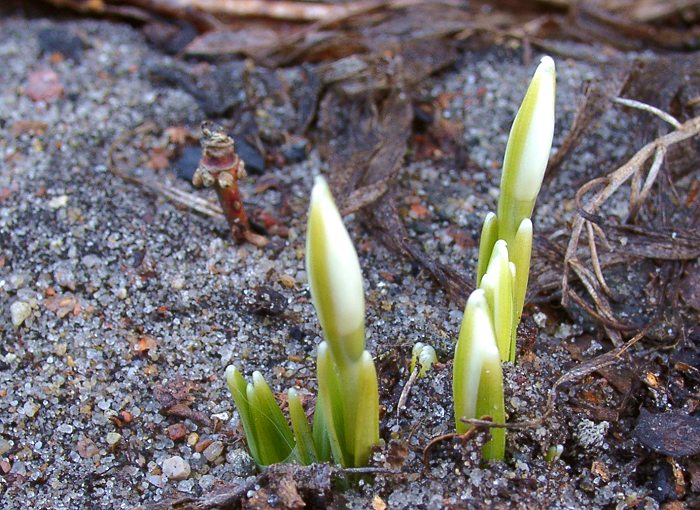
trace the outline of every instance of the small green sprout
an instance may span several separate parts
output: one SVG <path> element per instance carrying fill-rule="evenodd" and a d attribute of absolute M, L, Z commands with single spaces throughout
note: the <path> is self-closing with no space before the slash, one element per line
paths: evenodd
<path fill-rule="evenodd" d="M 361 466 L 366 464 L 372 449 L 379 441 L 377 376 L 372 357 L 365 349 L 364 317 L 365 311 L 362 276 L 357 255 L 325 180 L 319 177 L 314 186 L 308 220 L 306 251 L 306 264 L 312 300 L 326 340 L 319 345 L 317 356 L 318 386 L 319 390 L 314 427 L 317 431 L 317 441 L 329 447 L 334 460 L 344 466 Z M 316 420 L 324 425 L 317 427 Z"/>
<path fill-rule="evenodd" d="M 231 365 L 226 368 L 226 380 L 241 420 L 252 457 L 258 465 L 263 466 L 290 460 L 295 446 L 294 434 L 287 423 L 270 389 L 262 375 L 257 371 L 253 373 L 253 383 L 247 383 L 235 366 Z"/>
<path fill-rule="evenodd" d="M 555 65 L 551 57 L 544 56 L 533 77 L 521 106 L 512 125 L 504 159 L 497 213 L 489 212 L 484 220 L 480 241 L 476 283 L 479 288 L 492 258 L 492 253 L 498 240 L 505 240 L 509 253 L 509 259 L 515 266 L 513 285 L 513 327 L 515 332 L 519 323 L 524 305 L 529 274 L 533 232 L 530 218 L 542 183 L 553 139 L 555 91 Z M 514 350 L 501 352 L 507 355 L 502 359 L 514 361 Z"/>
<path fill-rule="evenodd" d="M 421 342 L 417 342 L 412 349 L 412 356 L 410 368 L 410 372 L 412 372 L 416 369 L 416 365 L 421 367 L 418 373 L 418 377 L 424 377 L 428 371 L 429 371 L 433 364 L 437 362 L 437 356 L 434 348 L 427 344 Z"/>
<path fill-rule="evenodd" d="M 556 445 L 550 446 L 545 454 L 544 459 L 545 461 L 550 463 L 555 461 L 559 459 L 563 453 L 563 445 L 560 444 Z"/>
<path fill-rule="evenodd" d="M 515 350 L 514 317 L 513 309 L 514 303 L 513 295 L 514 275 L 513 265 L 509 261 L 509 256 L 506 242 L 498 239 L 494 246 L 486 273 L 482 277 L 480 287 L 484 292 L 491 311 L 492 310 L 497 344 L 502 360 L 509 360 L 514 358 Z"/>
<path fill-rule="evenodd" d="M 490 415 L 494 423 L 505 424 L 503 381 L 500 355 L 496 342 L 496 334 L 485 291 L 477 288 L 470 296 L 467 303 L 454 357 L 453 394 L 457 433 L 464 433 L 471 427 L 460 420 L 462 418 L 472 419 Z M 482 454 L 485 459 L 503 459 L 505 451 L 505 430 L 501 428 L 491 428 L 492 439 L 483 447 Z"/>
<path fill-rule="evenodd" d="M 524 304 L 529 272 L 533 233 L 531 216 L 542 182 L 552 144 L 554 124 L 555 68 L 553 60 L 545 56 L 540 62 L 512 126 L 505 154 L 497 214 L 491 212 L 485 217 L 481 233 L 477 271 L 477 288 L 468 299 L 455 352 L 453 371 L 453 388 L 456 428 L 459 433 L 466 432 L 470 427 L 461 420 L 491 416 L 494 423 L 505 424 L 505 417 L 501 361 L 515 361 L 517 329 Z M 503 459 L 505 451 L 505 428 L 491 428 L 492 439 L 483 447 L 484 459 Z"/>
<path fill-rule="evenodd" d="M 554 128 L 555 90 L 555 64 L 551 57 L 545 56 L 541 60 L 528 88 L 527 92 L 511 128 L 504 159 L 497 214 L 499 238 L 511 245 L 522 220 L 531 217 L 544 176 L 552 145 Z"/>
<path fill-rule="evenodd" d="M 365 349 L 364 322 L 365 309 L 362 276 L 357 255 L 325 181 L 318 177 L 312 192 L 307 231 L 306 262 L 312 300 L 324 333 L 325 341 L 321 342 L 317 351 L 318 393 L 312 428 L 308 422 L 299 395 L 293 388 L 288 393 L 290 427 L 263 376 L 254 371 L 252 383 L 248 383 L 233 365 L 226 369 L 226 379 L 240 417 L 252 456 L 261 467 L 280 462 L 297 462 L 305 465 L 332 460 L 344 467 L 357 467 L 366 465 L 373 447 L 379 443 L 379 415 L 377 375 L 372 357 Z"/>

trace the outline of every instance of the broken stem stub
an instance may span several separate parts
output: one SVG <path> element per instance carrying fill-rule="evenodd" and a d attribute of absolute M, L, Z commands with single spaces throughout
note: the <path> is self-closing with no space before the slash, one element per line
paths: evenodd
<path fill-rule="evenodd" d="M 220 127 L 208 122 L 203 122 L 201 127 L 202 133 L 201 145 L 202 149 L 202 156 L 198 167 L 193 175 L 192 182 L 195 187 L 214 187 L 225 217 L 228 223 L 232 237 L 238 242 L 247 241 L 259 246 L 265 245 L 267 239 L 251 231 L 250 223 L 244 208 L 238 185 L 238 179 L 246 176 L 244 163 L 236 153 L 234 140 Z"/>

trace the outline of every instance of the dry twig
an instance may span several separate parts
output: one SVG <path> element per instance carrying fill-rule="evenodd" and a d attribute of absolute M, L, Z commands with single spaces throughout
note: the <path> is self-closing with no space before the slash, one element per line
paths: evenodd
<path fill-rule="evenodd" d="M 566 250 L 564 271 L 562 281 L 562 303 L 566 306 L 571 298 L 583 305 L 570 287 L 570 270 L 574 271 L 581 281 L 594 302 L 598 317 L 605 319 L 607 333 L 617 346 L 620 342 L 619 333 L 613 332 L 610 327 L 616 322 L 605 294 L 611 294 L 603 276 L 594 239 L 594 229 L 588 226 L 598 224 L 601 220 L 596 214 L 606 201 L 632 177 L 631 192 L 629 204 L 629 217 L 633 218 L 648 197 L 652 187 L 658 175 L 668 148 L 700 134 L 700 117 L 695 117 L 679 125 L 675 131 L 660 137 L 644 146 L 626 163 L 607 176 L 593 179 L 580 188 L 576 196 L 578 214 L 573 221 L 571 237 Z M 584 228 L 586 226 L 589 244 L 589 254 L 593 267 L 592 273 L 586 269 L 579 258 L 579 242 Z M 645 179 L 641 178 L 649 160 L 653 161 Z M 664 118 L 653 106 L 642 108 Z M 584 198 L 596 188 L 600 188 L 585 202 Z M 618 329 L 620 324 L 613 326 Z"/>

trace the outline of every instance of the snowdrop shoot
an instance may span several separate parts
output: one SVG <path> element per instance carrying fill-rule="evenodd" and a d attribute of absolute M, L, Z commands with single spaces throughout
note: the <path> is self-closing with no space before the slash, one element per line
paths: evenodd
<path fill-rule="evenodd" d="M 512 126 L 505 153 L 497 214 L 499 226 L 498 230 L 500 239 L 504 239 L 510 246 L 523 219 L 531 217 L 536 199 L 540 190 L 552 146 L 554 127 L 555 89 L 555 65 L 552 57 L 544 56 L 541 61 L 534 75 Z"/>
<path fill-rule="evenodd" d="M 324 178 L 318 177 L 313 188 L 308 219 L 306 250 L 306 265 L 312 299 L 326 340 L 319 345 L 317 357 L 318 383 L 318 396 L 314 426 L 317 448 L 322 452 L 329 449 L 334 460 L 343 466 L 361 466 L 367 463 L 372 447 L 379 442 L 379 416 L 377 375 L 372 357 L 365 349 L 364 315 L 365 309 L 362 276 L 356 252 Z"/>

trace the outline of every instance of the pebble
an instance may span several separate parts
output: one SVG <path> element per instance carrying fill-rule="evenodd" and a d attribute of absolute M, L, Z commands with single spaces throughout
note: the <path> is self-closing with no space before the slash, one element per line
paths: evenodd
<path fill-rule="evenodd" d="M 31 314 L 31 306 L 27 303 L 23 301 L 17 301 L 11 304 L 10 310 L 12 322 L 15 327 L 19 327 Z"/>
<path fill-rule="evenodd" d="M 159 488 L 162 488 L 165 484 L 165 479 L 163 475 L 157 474 L 150 474 L 146 476 L 147 481 L 153 485 Z"/>
<path fill-rule="evenodd" d="M 198 483 L 201 488 L 205 491 L 209 491 L 214 485 L 216 481 L 216 477 L 212 475 L 206 474 L 208 475 L 204 475 L 199 479 Z"/>
<path fill-rule="evenodd" d="M 40 69 L 29 74 L 25 89 L 25 93 L 32 101 L 45 101 L 50 102 L 55 100 L 63 94 L 64 88 L 60 78 L 57 73 L 49 69 Z"/>
<path fill-rule="evenodd" d="M 122 435 L 118 433 L 114 432 L 108 432 L 106 436 L 106 441 L 110 446 L 114 446 L 120 442 L 122 438 Z"/>
<path fill-rule="evenodd" d="M 99 453 L 99 450 L 96 446 L 92 439 L 85 437 L 78 440 L 77 446 L 78 454 L 83 458 L 90 458 Z"/>
<path fill-rule="evenodd" d="M 215 461 L 223 452 L 224 448 L 224 444 L 220 441 L 213 441 L 203 452 L 204 457 L 210 462 Z"/>
<path fill-rule="evenodd" d="M 228 422 L 230 418 L 229 413 L 225 412 L 220 412 L 222 413 L 211 414 L 212 419 L 216 419 L 223 422 Z"/>
<path fill-rule="evenodd" d="M 213 440 L 209 439 L 202 439 L 196 444 L 194 448 L 196 453 L 201 453 L 205 450 L 212 444 Z"/>
<path fill-rule="evenodd" d="M 48 206 L 52 209 L 56 210 L 66 206 L 68 202 L 68 196 L 66 195 L 61 195 L 53 198 L 48 202 Z"/>
<path fill-rule="evenodd" d="M 186 437 L 188 433 L 188 429 L 183 423 L 179 422 L 172 425 L 168 426 L 167 431 L 168 437 L 173 441 L 181 441 Z"/>
<path fill-rule="evenodd" d="M 74 431 L 74 427 L 73 426 L 69 424 L 64 423 L 60 425 L 59 425 L 57 429 L 60 432 L 65 434 L 69 434 L 73 432 Z"/>
<path fill-rule="evenodd" d="M 53 274 L 55 280 L 58 285 L 64 288 L 75 291 L 76 287 L 76 280 L 75 275 L 72 268 L 69 264 L 61 263 L 55 270 Z"/>
<path fill-rule="evenodd" d="M 7 452 L 12 448 L 12 446 L 9 441 L 1 437 L 0 438 L 0 455 L 4 455 Z"/>
<path fill-rule="evenodd" d="M 22 409 L 24 415 L 30 418 L 34 417 L 38 411 L 40 407 L 39 405 L 33 402 L 32 402 L 27 401 L 24 405 Z"/>
<path fill-rule="evenodd" d="M 174 456 L 164 460 L 162 466 L 163 475 L 164 475 L 170 480 L 184 480 L 188 478 L 191 472 L 190 464 L 179 456 Z"/>
<path fill-rule="evenodd" d="M 234 450 L 229 451 L 226 456 L 226 461 L 230 465 L 233 472 L 236 476 L 245 477 L 254 474 L 256 470 L 256 466 L 254 461 L 250 455 L 244 450 L 239 448 Z"/>

